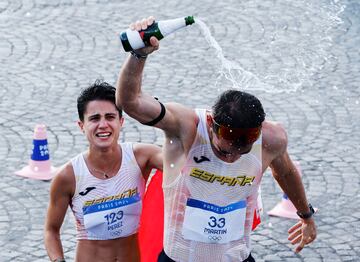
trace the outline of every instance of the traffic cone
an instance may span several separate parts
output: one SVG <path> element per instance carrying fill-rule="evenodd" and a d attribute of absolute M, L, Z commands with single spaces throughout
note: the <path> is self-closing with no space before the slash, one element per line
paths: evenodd
<path fill-rule="evenodd" d="M 55 167 L 51 166 L 48 145 L 47 141 L 46 126 L 42 124 L 39 124 L 35 126 L 33 138 L 33 145 L 31 157 L 29 161 L 29 165 L 26 166 L 22 169 L 14 173 L 20 176 L 41 180 L 48 180 L 52 179 L 56 171 Z"/>
<path fill-rule="evenodd" d="M 288 198 L 288 197 L 284 192 L 283 195 L 281 202 L 276 205 L 273 209 L 266 213 L 269 214 L 267 215 L 274 216 L 283 217 L 293 219 L 300 219 L 298 215 L 296 214 L 297 210 L 293 204 Z M 294 162 L 296 168 L 301 176 L 302 176 L 302 174 L 299 162 Z M 318 209 L 314 207 L 315 211 Z"/>
<path fill-rule="evenodd" d="M 299 219 L 299 217 L 296 213 L 297 211 L 295 207 L 291 201 L 288 198 L 286 194 L 283 194 L 283 196 L 281 202 L 276 205 L 273 209 L 268 212 L 268 215 L 273 216 L 283 217 L 288 218 L 295 219 Z"/>

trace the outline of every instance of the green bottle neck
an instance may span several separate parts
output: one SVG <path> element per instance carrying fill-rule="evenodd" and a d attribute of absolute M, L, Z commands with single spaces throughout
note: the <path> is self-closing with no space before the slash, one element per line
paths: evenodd
<path fill-rule="evenodd" d="M 195 23 L 194 17 L 192 16 L 188 16 L 186 17 L 185 18 L 185 22 L 186 26 L 190 25 L 194 23 Z"/>

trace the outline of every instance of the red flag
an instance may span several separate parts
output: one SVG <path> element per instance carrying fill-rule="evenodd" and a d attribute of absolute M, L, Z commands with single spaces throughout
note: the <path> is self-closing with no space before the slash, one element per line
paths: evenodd
<path fill-rule="evenodd" d="M 162 179 L 163 175 L 161 171 L 157 170 L 155 174 L 152 177 L 145 194 L 143 200 L 143 205 L 142 212 L 140 220 L 139 237 L 139 241 L 141 260 L 143 262 L 156 262 L 159 254 L 163 248 L 163 235 L 164 213 L 164 200 L 162 186 Z"/>
<path fill-rule="evenodd" d="M 254 212 L 253 222 L 252 227 L 253 232 L 261 222 L 261 216 L 263 213 L 263 208 L 261 192 L 261 188 L 259 188 L 258 191 L 258 193 L 256 205 Z"/>
<path fill-rule="evenodd" d="M 258 209 L 259 208 L 255 208 L 253 222 L 252 226 L 252 230 L 255 230 L 257 226 L 261 223 L 261 218 L 260 213 Z"/>

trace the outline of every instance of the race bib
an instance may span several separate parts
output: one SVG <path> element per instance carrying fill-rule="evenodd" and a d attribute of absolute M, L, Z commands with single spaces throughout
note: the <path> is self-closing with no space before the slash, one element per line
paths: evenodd
<path fill-rule="evenodd" d="M 183 236 L 185 239 L 207 243 L 227 243 L 231 241 L 238 240 L 244 236 L 244 230 L 246 214 L 246 199 L 226 206 L 219 206 L 209 203 L 189 198 L 187 203 L 182 231 Z"/>
<path fill-rule="evenodd" d="M 141 199 L 139 194 L 131 197 L 120 199 L 110 201 L 85 207 L 83 207 L 84 225 L 89 237 L 93 237 L 101 239 L 111 239 L 128 236 L 136 230 L 139 224 L 141 209 Z"/>

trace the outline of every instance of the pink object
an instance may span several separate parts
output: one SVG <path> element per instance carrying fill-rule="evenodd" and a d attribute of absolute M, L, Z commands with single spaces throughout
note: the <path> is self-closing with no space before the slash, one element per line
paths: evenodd
<path fill-rule="evenodd" d="M 57 169 L 51 165 L 48 146 L 47 141 L 46 126 L 42 124 L 39 124 L 35 126 L 33 138 L 33 147 L 31 157 L 29 161 L 29 165 L 26 166 L 22 169 L 14 173 L 20 176 L 41 180 L 49 180 L 53 178 L 55 174 Z"/>
<path fill-rule="evenodd" d="M 288 218 L 295 219 L 299 219 L 298 215 L 296 213 L 297 210 L 296 209 L 292 202 L 288 199 L 286 195 L 284 194 L 282 199 L 281 202 L 276 205 L 273 209 L 268 212 L 268 215 L 273 216 L 283 217 Z"/>
<path fill-rule="evenodd" d="M 273 209 L 266 213 L 269 214 L 267 215 L 274 216 L 283 217 L 293 219 L 300 219 L 298 215 L 296 214 L 297 210 L 293 204 L 288 198 L 286 194 L 283 194 L 283 196 L 281 202 L 276 205 Z M 302 175 L 302 174 L 299 162 L 294 162 L 295 166 L 299 173 L 301 177 Z M 314 207 L 315 211 L 318 209 Z"/>

